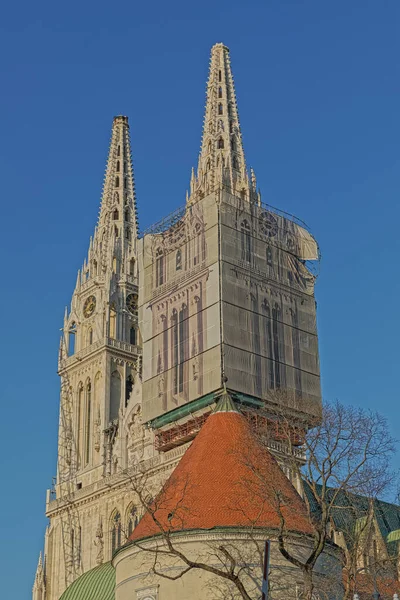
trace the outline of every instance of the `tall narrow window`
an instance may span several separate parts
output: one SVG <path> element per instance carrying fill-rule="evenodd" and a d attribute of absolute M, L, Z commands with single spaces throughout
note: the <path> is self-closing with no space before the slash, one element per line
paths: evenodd
<path fill-rule="evenodd" d="M 111 338 L 115 339 L 116 337 L 116 321 L 117 319 L 116 310 L 113 304 L 110 308 L 110 329 L 109 327 L 110 334 L 109 334 Z"/>
<path fill-rule="evenodd" d="M 96 260 L 94 260 L 93 263 L 93 273 L 96 277 L 98 274 L 98 265 Z"/>
<path fill-rule="evenodd" d="M 219 115 L 223 115 L 223 107 L 222 103 L 219 103 L 218 108 L 218 113 Z"/>
<path fill-rule="evenodd" d="M 178 360 L 179 358 L 178 381 L 178 387 L 179 393 L 183 393 L 184 373 L 184 363 L 186 359 L 186 327 L 187 327 L 186 316 L 187 311 L 185 305 L 183 305 L 179 313 L 179 353 Z"/>
<path fill-rule="evenodd" d="M 120 156 L 120 149 L 121 151 L 120 145 L 118 145 L 117 154 L 117 156 Z"/>
<path fill-rule="evenodd" d="M 87 338 L 87 344 L 90 345 L 93 343 L 93 330 L 91 327 L 88 329 Z"/>
<path fill-rule="evenodd" d="M 266 254 L 267 264 L 272 267 L 273 266 L 273 262 L 272 251 L 271 247 L 268 245 L 266 250 Z"/>
<path fill-rule="evenodd" d="M 239 169 L 239 165 L 238 160 L 236 156 L 233 156 L 232 163 L 233 168 L 237 170 Z"/>
<path fill-rule="evenodd" d="M 127 228 L 126 231 L 126 239 L 129 241 L 131 241 L 131 232 L 130 228 Z"/>
<path fill-rule="evenodd" d="M 127 179 L 125 176 L 124 181 L 124 189 L 127 189 Z"/>
<path fill-rule="evenodd" d="M 173 393 L 176 394 L 178 393 L 178 372 L 179 352 L 179 348 L 178 343 L 179 339 L 178 324 L 178 314 L 175 308 L 172 313 L 171 322 L 171 343 L 172 347 L 173 367 L 174 365 L 173 374 Z"/>
<path fill-rule="evenodd" d="M 176 253 L 176 271 L 181 270 L 182 268 L 182 253 L 180 249 L 178 249 Z"/>
<path fill-rule="evenodd" d="M 118 159 L 116 166 L 116 171 L 119 172 L 120 170 L 120 162 Z"/>
<path fill-rule="evenodd" d="M 111 547 L 112 555 L 121 545 L 121 516 L 119 512 L 115 512 L 115 513 L 112 519 L 111 528 Z"/>
<path fill-rule="evenodd" d="M 76 334 L 77 330 L 76 323 L 72 322 L 69 328 L 68 333 L 68 355 L 71 356 L 75 353 L 76 347 Z"/>
<path fill-rule="evenodd" d="M 224 141 L 222 137 L 220 139 L 219 137 L 218 144 L 218 149 L 223 149 L 224 147 Z"/>
<path fill-rule="evenodd" d="M 129 221 L 130 214 L 128 209 L 126 209 L 124 215 L 125 221 Z"/>
<path fill-rule="evenodd" d="M 135 260 L 136 259 L 132 258 L 129 263 L 129 274 L 132 276 L 134 276 L 135 270 Z"/>
<path fill-rule="evenodd" d="M 202 260 L 201 237 L 201 228 L 199 224 L 197 224 L 195 228 L 195 236 L 193 241 L 194 243 L 193 264 L 195 267 Z"/>
<path fill-rule="evenodd" d="M 280 323 L 280 310 L 278 304 L 275 304 L 272 310 L 272 314 L 273 344 L 274 357 L 275 377 L 275 386 L 277 389 L 281 387 L 281 380 L 280 357 L 280 341 L 279 337 Z"/>
<path fill-rule="evenodd" d="M 188 334 L 187 307 L 184 303 L 179 313 L 174 309 L 171 320 L 172 349 L 173 363 L 174 367 L 173 372 L 173 389 L 175 394 L 183 393 L 184 389 L 184 364 L 188 357 L 188 343 L 189 345 Z"/>
<path fill-rule="evenodd" d="M 132 326 L 130 329 L 130 344 L 135 345 L 136 345 L 137 340 L 135 339 L 137 338 L 136 333 L 136 328 Z"/>
<path fill-rule="evenodd" d="M 164 283 L 164 257 L 161 249 L 159 248 L 156 252 L 156 288 Z"/>
<path fill-rule="evenodd" d="M 221 98 L 222 98 L 222 87 L 219 87 L 218 93 L 218 97 Z"/>
<path fill-rule="evenodd" d="M 109 422 L 118 419 L 121 400 L 121 377 L 118 371 L 114 371 L 111 375 L 110 398 Z"/>
<path fill-rule="evenodd" d="M 218 73 L 219 81 L 220 83 L 222 80 L 222 73 L 220 69 L 219 71 L 219 75 Z"/>
<path fill-rule="evenodd" d="M 266 311 L 265 326 L 265 336 L 267 345 L 268 367 L 268 385 L 269 389 L 274 389 L 275 385 L 275 379 L 274 375 L 275 371 L 274 366 L 273 340 L 272 334 L 271 313 L 269 305 L 266 299 L 264 305 Z"/>
<path fill-rule="evenodd" d="M 83 385 L 81 382 L 78 387 L 78 391 L 77 398 L 78 399 L 77 406 L 77 428 L 76 439 L 77 455 L 78 469 L 81 465 L 81 450 L 82 430 L 83 412 L 84 408 L 83 404 L 84 400 L 83 389 Z"/>
<path fill-rule="evenodd" d="M 235 138 L 232 138 L 231 141 L 231 149 L 232 151 L 236 151 L 236 143 Z"/>
<path fill-rule="evenodd" d="M 91 403 L 91 382 L 89 381 L 86 387 L 86 408 L 85 431 L 85 466 L 89 463 L 90 458 L 91 438 L 91 414 L 92 410 Z"/>
<path fill-rule="evenodd" d="M 246 219 L 241 224 L 241 252 L 242 260 L 249 262 L 251 261 L 251 245 L 250 226 Z"/>
<path fill-rule="evenodd" d="M 119 213 L 118 209 L 114 209 L 113 214 L 113 220 L 118 220 L 119 218 Z"/>
<path fill-rule="evenodd" d="M 119 195 L 117 191 L 115 191 L 114 196 L 114 201 L 115 203 L 119 203 Z"/>
<path fill-rule="evenodd" d="M 134 506 L 130 506 L 128 510 L 127 519 L 128 523 L 126 524 L 128 525 L 127 530 L 127 537 L 129 538 L 132 533 L 134 529 L 137 525 L 139 520 L 138 517 L 138 512 L 136 507 Z"/>
<path fill-rule="evenodd" d="M 116 176 L 115 181 L 115 187 L 117 187 L 118 188 L 120 184 L 119 176 Z"/>

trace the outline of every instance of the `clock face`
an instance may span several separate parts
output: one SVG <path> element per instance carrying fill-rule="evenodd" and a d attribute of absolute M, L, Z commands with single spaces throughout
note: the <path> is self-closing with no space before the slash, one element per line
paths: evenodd
<path fill-rule="evenodd" d="M 259 218 L 259 226 L 262 233 L 268 237 L 272 237 L 276 235 L 278 231 L 278 224 L 276 219 L 271 213 L 267 212 L 263 212 Z"/>
<path fill-rule="evenodd" d="M 138 307 L 138 295 L 132 293 L 127 296 L 126 301 L 126 305 L 128 309 L 131 313 L 135 313 L 137 311 Z"/>
<path fill-rule="evenodd" d="M 83 313 L 86 318 L 92 315 L 95 309 L 96 305 L 96 300 L 95 296 L 91 295 L 86 300 L 84 304 L 83 311 Z"/>

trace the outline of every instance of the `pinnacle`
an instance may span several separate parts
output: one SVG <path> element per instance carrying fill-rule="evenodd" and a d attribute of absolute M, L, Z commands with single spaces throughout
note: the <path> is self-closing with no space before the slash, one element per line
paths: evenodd
<path fill-rule="evenodd" d="M 191 189 L 189 202 L 193 201 L 218 189 L 222 186 L 239 195 L 249 199 L 254 197 L 253 190 L 250 190 L 243 147 L 233 78 L 230 64 L 229 49 L 221 41 L 212 46 L 208 81 L 207 84 L 205 114 L 204 118 L 201 148 L 196 175 L 191 177 Z"/>

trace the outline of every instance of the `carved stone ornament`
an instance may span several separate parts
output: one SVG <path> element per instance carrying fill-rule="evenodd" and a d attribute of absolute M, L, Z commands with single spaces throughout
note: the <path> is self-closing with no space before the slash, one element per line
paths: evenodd
<path fill-rule="evenodd" d="M 96 538 L 94 542 L 94 544 L 98 549 L 96 560 L 97 564 L 102 564 L 104 559 L 104 547 L 103 530 L 102 521 L 100 518 L 96 532 Z"/>

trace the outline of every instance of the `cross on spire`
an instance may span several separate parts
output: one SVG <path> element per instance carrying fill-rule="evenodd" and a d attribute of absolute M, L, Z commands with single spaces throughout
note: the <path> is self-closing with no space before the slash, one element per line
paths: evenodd
<path fill-rule="evenodd" d="M 229 49 L 221 43 L 217 43 L 212 47 L 208 82 L 207 87 L 205 114 L 201 147 L 198 164 L 197 175 L 192 170 L 189 201 L 195 201 L 222 186 L 234 193 L 243 195 L 248 199 L 256 199 L 254 172 L 250 183 L 248 177 L 240 127 L 235 91 L 230 62 Z"/>

